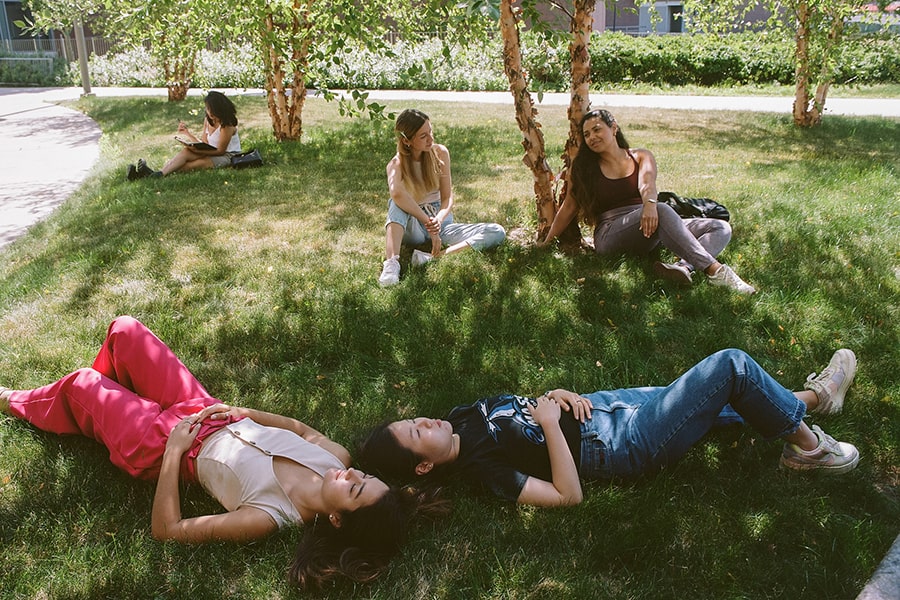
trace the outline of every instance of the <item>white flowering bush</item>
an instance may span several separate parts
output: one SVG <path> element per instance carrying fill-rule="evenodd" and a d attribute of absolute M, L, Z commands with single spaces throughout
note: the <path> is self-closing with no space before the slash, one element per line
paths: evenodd
<path fill-rule="evenodd" d="M 716 85 L 755 82 L 792 82 L 791 41 L 769 38 L 765 33 L 737 34 L 724 37 L 705 35 L 631 37 L 620 33 L 595 35 L 590 46 L 592 78 L 595 85 L 636 81 L 676 84 Z M 453 46 L 446 59 L 439 38 L 416 43 L 398 42 L 387 51 L 376 55 L 366 49 L 347 47 L 337 63 L 330 57 L 310 64 L 308 88 L 353 89 L 506 90 L 509 86 L 503 71 L 501 41 L 497 39 L 468 48 Z M 842 46 L 835 72 L 835 83 L 854 82 L 860 83 L 897 82 L 900 77 L 897 57 L 900 37 L 888 36 L 882 38 L 848 39 Z M 264 87 L 263 62 L 251 44 L 233 44 L 220 51 L 202 51 L 199 57 L 192 86 L 199 88 L 233 87 L 253 88 Z M 523 64 L 533 90 L 567 91 L 571 63 L 565 38 L 551 44 L 523 31 Z M 161 71 L 154 66 L 147 50 L 140 49 L 90 58 L 92 84 L 100 86 L 164 86 Z M 67 71 L 70 85 L 80 84 L 78 65 L 74 62 Z"/>
<path fill-rule="evenodd" d="M 264 66 L 261 58 L 252 45 L 246 43 L 233 45 L 219 51 L 204 50 L 199 54 L 192 86 L 206 88 L 259 88 L 264 87 L 265 81 Z"/>
<path fill-rule="evenodd" d="M 502 69 L 499 41 L 475 48 L 451 47 L 449 60 L 443 55 L 443 45 L 439 39 L 432 39 L 424 42 L 413 44 L 401 41 L 393 45 L 388 53 L 376 55 L 365 49 L 347 49 L 341 56 L 341 64 L 335 64 L 332 60 L 323 61 L 316 66 L 323 86 L 333 88 L 463 90 L 502 90 L 508 87 Z"/>
<path fill-rule="evenodd" d="M 98 55 L 91 55 L 88 62 L 92 85 L 104 87 L 109 86 L 136 87 L 160 87 L 165 85 L 164 77 L 161 69 L 156 67 L 148 51 L 142 47 L 137 47 L 121 52 Z M 72 85 L 80 85 L 81 79 L 79 66 L 77 61 L 69 64 L 69 80 Z"/>

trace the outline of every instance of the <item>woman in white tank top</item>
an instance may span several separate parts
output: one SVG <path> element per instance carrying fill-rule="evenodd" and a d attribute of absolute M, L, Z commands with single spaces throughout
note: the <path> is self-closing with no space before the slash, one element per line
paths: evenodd
<path fill-rule="evenodd" d="M 504 228 L 496 223 L 463 224 L 454 222 L 452 212 L 454 204 L 449 151 L 445 146 L 435 143 L 431 124 L 427 115 L 415 109 L 406 109 L 398 116 L 395 126 L 397 153 L 386 166 L 390 195 L 386 224 L 386 257 L 378 283 L 383 287 L 399 283 L 400 267 L 400 250 L 403 243 L 414 246 L 431 243 L 430 253 L 414 249 L 411 261 L 415 267 L 443 255 L 448 255 L 471 248 L 478 249 L 492 248 L 502 243 L 506 235 Z"/>
<path fill-rule="evenodd" d="M 191 132 L 183 121 L 179 121 L 176 139 L 185 146 L 158 171 L 151 169 L 144 160 L 140 159 L 136 165 L 129 165 L 127 175 L 129 180 L 151 177 L 165 176 L 171 173 L 230 166 L 232 156 L 241 152 L 241 148 L 235 104 L 221 92 L 210 91 L 204 99 L 205 115 L 202 132 L 198 138 Z"/>
<path fill-rule="evenodd" d="M 308 526 L 289 571 L 292 582 L 302 587 L 342 575 L 361 582 L 377 576 L 400 546 L 412 517 L 421 509 L 439 508 L 432 496 L 392 487 L 351 467 L 348 450 L 297 419 L 257 410 L 226 405 L 213 398 L 163 342 L 135 318 L 125 316 L 115 319 L 92 366 L 78 370 L 49 385 L 34 389 L 12 390 L 0 386 L 0 410 L 49 433 L 85 435 L 108 448 L 111 462 L 131 476 L 157 481 L 151 516 L 151 533 L 155 539 L 191 543 L 226 541 L 245 542 L 266 536 L 284 526 Z M 197 481 L 224 506 L 227 512 L 189 517 L 182 516 L 179 483 Z"/>

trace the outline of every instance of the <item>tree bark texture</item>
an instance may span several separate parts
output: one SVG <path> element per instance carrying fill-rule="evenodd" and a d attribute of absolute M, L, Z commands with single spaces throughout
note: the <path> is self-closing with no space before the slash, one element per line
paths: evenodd
<path fill-rule="evenodd" d="M 795 78 L 796 84 L 793 108 L 793 119 L 795 124 L 799 126 L 809 126 L 811 118 L 809 108 L 809 38 L 810 34 L 809 27 L 810 9 L 808 0 L 799 0 L 797 7 L 797 25 L 795 39 L 795 51 L 796 61 Z"/>
<path fill-rule="evenodd" d="M 537 118 L 537 112 L 531 95 L 527 88 L 527 81 L 522 65 L 521 46 L 518 27 L 519 21 L 519 9 L 512 6 L 512 0 L 500 0 L 500 27 L 503 44 L 503 61 L 505 73 L 508 79 L 515 106 L 516 120 L 523 137 L 522 143 L 525 153 L 523 161 L 533 174 L 535 198 L 538 216 L 537 231 L 537 240 L 545 237 L 556 213 L 556 208 L 553 185 L 554 175 L 546 158 L 544 138 Z"/>
<path fill-rule="evenodd" d="M 571 63 L 571 75 L 570 102 L 567 113 L 570 126 L 569 134 L 562 157 L 563 163 L 562 184 L 557 201 L 559 205 L 565 200 L 569 183 L 569 170 L 579 147 L 580 134 L 578 130 L 581 119 L 590 109 L 589 89 L 591 81 L 591 69 L 589 49 L 593 28 L 593 12 L 595 8 L 596 0 L 575 0 L 575 10 L 570 29 L 571 37 L 569 48 Z M 583 243 L 577 217 L 559 236 L 560 244 L 564 247 L 579 246 Z"/>
<path fill-rule="evenodd" d="M 311 28 L 310 9 L 312 0 L 294 0 L 291 15 L 281 23 L 279 17 L 271 12 L 267 14 L 264 23 L 263 39 L 265 44 L 264 61 L 266 72 L 266 88 L 267 102 L 275 138 L 280 141 L 294 141 L 302 138 L 302 110 L 307 95 L 306 78 Z M 280 51 L 279 39 L 287 39 L 291 59 L 289 63 L 285 62 Z M 288 81 L 287 72 L 290 68 L 291 74 L 289 89 L 286 83 Z"/>

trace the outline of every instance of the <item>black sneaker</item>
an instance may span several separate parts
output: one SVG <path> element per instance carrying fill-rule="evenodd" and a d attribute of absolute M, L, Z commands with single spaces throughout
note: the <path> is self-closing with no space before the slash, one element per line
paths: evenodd
<path fill-rule="evenodd" d="M 141 158 L 138 160 L 137 167 L 137 174 L 139 178 L 147 177 L 153 174 L 154 172 L 147 164 L 145 160 Z"/>
<path fill-rule="evenodd" d="M 137 170 L 134 164 L 129 164 L 127 168 L 127 172 L 126 177 L 127 181 L 133 181 L 139 178 L 139 175 L 137 174 Z"/>

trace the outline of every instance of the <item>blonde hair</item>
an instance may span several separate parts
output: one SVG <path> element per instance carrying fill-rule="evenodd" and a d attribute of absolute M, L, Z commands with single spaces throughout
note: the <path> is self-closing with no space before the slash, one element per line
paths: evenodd
<path fill-rule="evenodd" d="M 405 109 L 397 118 L 395 125 L 395 131 L 397 139 L 397 152 L 400 162 L 401 177 L 407 189 L 416 201 L 422 200 L 426 195 L 439 187 L 442 163 L 438 156 L 436 146 L 432 146 L 431 150 L 422 154 L 420 166 L 421 170 L 414 169 L 410 144 L 418 131 L 429 121 L 429 117 L 420 111 L 413 109 Z"/>

